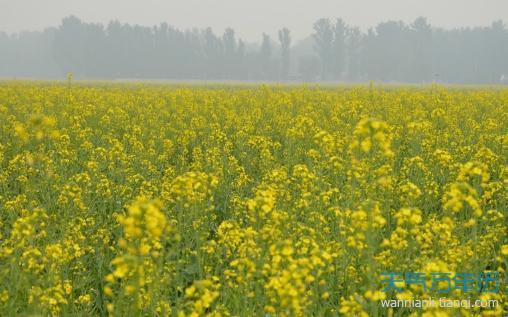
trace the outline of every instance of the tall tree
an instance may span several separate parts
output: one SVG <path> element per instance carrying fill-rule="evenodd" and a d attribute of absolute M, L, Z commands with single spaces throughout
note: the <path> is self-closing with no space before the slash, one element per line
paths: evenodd
<path fill-rule="evenodd" d="M 55 56 L 64 72 L 73 72 L 81 74 L 85 71 L 85 57 L 84 53 L 86 48 L 84 41 L 84 26 L 80 19 L 74 16 L 70 16 L 63 19 L 55 38 L 54 45 Z"/>
<path fill-rule="evenodd" d="M 412 32 L 411 37 L 412 44 L 411 46 L 413 50 L 411 53 L 412 58 L 409 67 L 411 71 L 407 74 L 411 81 L 419 82 L 426 81 L 431 81 L 433 76 L 431 56 L 432 42 L 431 44 L 432 36 L 432 30 L 426 19 L 422 17 L 418 17 L 410 26 L 411 32 Z"/>
<path fill-rule="evenodd" d="M 247 79 L 248 73 L 245 61 L 246 53 L 246 49 L 245 44 L 243 40 L 239 39 L 238 41 L 237 52 L 236 52 L 238 64 L 237 67 L 236 75 L 236 79 Z"/>
<path fill-rule="evenodd" d="M 378 24 L 376 28 L 376 36 L 374 41 L 373 50 L 370 50 L 370 55 L 376 55 L 372 57 L 376 65 L 374 73 L 371 73 L 372 78 L 385 81 L 399 81 L 403 80 L 404 76 L 407 72 L 408 68 L 408 61 L 410 58 L 410 54 L 407 49 L 411 46 L 408 42 L 409 36 L 408 28 L 403 22 L 389 21 Z"/>
<path fill-rule="evenodd" d="M 334 33 L 333 44 L 333 74 L 335 78 L 340 78 L 345 69 L 346 42 L 347 27 L 344 21 L 341 18 L 337 19 L 333 29 Z"/>
<path fill-rule="evenodd" d="M 322 18 L 315 22 L 313 27 L 314 31 L 313 36 L 312 34 L 315 44 L 315 49 L 319 56 L 321 61 L 321 80 L 327 80 L 332 72 L 333 58 L 333 40 L 334 36 L 332 26 L 329 20 Z"/>
<path fill-rule="evenodd" d="M 222 43 L 220 39 L 215 35 L 209 26 L 204 32 L 203 36 L 204 38 L 204 48 L 203 46 L 205 62 L 204 60 L 205 78 L 211 79 L 214 78 L 222 78 L 222 74 L 221 63 L 220 59 L 222 55 Z"/>
<path fill-rule="evenodd" d="M 285 27 L 278 31 L 278 35 L 281 48 L 281 75 L 282 79 L 288 79 L 290 63 L 290 53 L 291 39 L 290 30 Z"/>
<path fill-rule="evenodd" d="M 227 79 L 233 79 L 237 63 L 238 63 L 237 58 L 236 50 L 237 46 L 234 29 L 230 28 L 227 28 L 224 33 L 222 41 L 224 46 L 224 56 L 225 58 L 223 62 L 222 66 L 225 70 L 226 75 Z"/>
<path fill-rule="evenodd" d="M 348 78 L 351 81 L 356 81 L 360 79 L 361 73 L 361 67 L 362 45 L 362 35 L 360 29 L 357 27 L 352 27 L 347 29 L 346 42 L 346 46 L 347 50 L 346 59 Z"/>
<path fill-rule="evenodd" d="M 262 42 L 259 54 L 261 66 L 262 75 L 264 79 L 271 79 L 272 71 L 271 67 L 272 62 L 271 58 L 272 52 L 272 45 L 271 41 L 270 36 L 263 32 L 262 37 Z"/>

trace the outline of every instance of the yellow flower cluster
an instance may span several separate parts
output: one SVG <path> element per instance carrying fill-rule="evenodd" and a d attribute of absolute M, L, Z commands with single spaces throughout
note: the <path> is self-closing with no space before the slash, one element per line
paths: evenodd
<path fill-rule="evenodd" d="M 104 277 L 108 284 L 104 289 L 104 294 L 114 300 L 121 300 L 125 302 L 116 309 L 114 303 L 109 303 L 107 307 L 110 313 L 123 314 L 130 311 L 143 310 L 149 305 L 150 301 L 159 298 L 152 293 L 152 284 L 162 277 L 158 271 L 157 265 L 164 255 L 163 244 L 170 241 L 173 233 L 162 210 L 162 203 L 157 200 L 150 200 L 142 195 L 127 207 L 126 215 L 119 215 L 117 220 L 123 226 L 123 236 L 119 241 L 119 251 L 117 256 L 111 260 L 111 264 L 114 268 L 113 272 Z M 116 287 L 117 292 L 113 291 Z"/>

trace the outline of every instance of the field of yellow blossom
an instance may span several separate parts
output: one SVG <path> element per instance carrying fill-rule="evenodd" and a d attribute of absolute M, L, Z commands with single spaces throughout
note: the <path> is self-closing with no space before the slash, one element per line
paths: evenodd
<path fill-rule="evenodd" d="M 506 272 L 508 259 L 508 89 L 429 86 L 421 87 L 384 87 L 374 85 L 353 87 L 219 85 L 215 86 L 136 84 L 64 83 L 0 82 L 0 316 L 421 316 L 507 316 Z M 412 273 L 423 277 L 439 272 L 478 274 L 499 273 L 498 290 L 458 287 L 460 281 L 454 278 L 455 286 L 446 296 L 453 299 L 499 300 L 494 308 L 381 307 L 381 300 L 434 297 L 434 281 L 410 284 L 407 278 L 395 281 L 400 287 L 386 288 L 386 272 Z"/>

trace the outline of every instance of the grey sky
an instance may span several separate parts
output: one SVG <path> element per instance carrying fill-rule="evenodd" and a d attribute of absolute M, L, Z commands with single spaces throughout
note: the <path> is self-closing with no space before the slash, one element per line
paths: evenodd
<path fill-rule="evenodd" d="M 408 22 L 419 16 L 426 16 L 432 25 L 446 27 L 488 25 L 493 21 L 500 19 L 508 23 L 508 0 L 0 0 L 0 31 L 11 33 L 26 30 L 40 30 L 46 27 L 59 25 L 63 17 L 73 14 L 88 22 L 107 22 L 112 19 L 117 19 L 123 22 L 151 25 L 166 22 L 178 28 L 203 27 L 211 26 L 216 33 L 222 33 L 225 27 L 233 27 L 239 36 L 248 41 L 259 40 L 263 31 L 275 36 L 277 30 L 284 26 L 290 27 L 294 37 L 300 39 L 312 33 L 312 22 L 321 17 L 343 17 L 347 23 L 366 28 L 390 19 L 401 20 Z"/>

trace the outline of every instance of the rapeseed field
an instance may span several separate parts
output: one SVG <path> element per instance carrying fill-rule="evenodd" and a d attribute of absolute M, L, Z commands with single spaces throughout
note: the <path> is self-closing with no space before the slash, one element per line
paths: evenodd
<path fill-rule="evenodd" d="M 0 84 L 0 316 L 474 316 L 507 316 L 506 272 L 508 260 L 508 90 L 492 88 L 364 86 L 352 87 L 284 86 L 222 86 L 67 83 L 4 82 Z M 434 307 L 382 307 L 381 301 L 391 299 L 406 300 L 431 296 L 498 301 L 497 307 L 452 308 Z M 433 279 L 438 272 L 448 278 Z"/>

